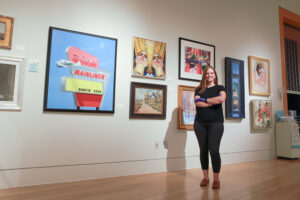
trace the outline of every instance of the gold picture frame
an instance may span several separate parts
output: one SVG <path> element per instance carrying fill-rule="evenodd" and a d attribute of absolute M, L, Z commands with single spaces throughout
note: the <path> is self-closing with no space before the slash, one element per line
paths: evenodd
<path fill-rule="evenodd" d="M 177 128 L 179 129 L 194 130 L 193 123 L 194 125 L 194 120 L 196 113 L 196 108 L 194 102 L 194 95 L 196 88 L 197 87 L 190 86 L 178 85 L 178 96 L 177 123 Z"/>
<path fill-rule="evenodd" d="M 265 96 L 269 96 L 271 95 L 270 74 L 270 61 L 267 59 L 257 57 L 253 56 L 249 56 L 248 58 L 249 64 L 249 86 L 250 92 L 249 90 L 250 95 Z"/>
<path fill-rule="evenodd" d="M 13 32 L 14 18 L 6 16 L 0 15 L 0 48 L 11 49 L 12 43 L 12 36 Z"/>

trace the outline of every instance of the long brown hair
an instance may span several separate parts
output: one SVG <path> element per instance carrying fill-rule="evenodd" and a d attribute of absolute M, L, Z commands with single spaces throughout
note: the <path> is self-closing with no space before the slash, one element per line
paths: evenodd
<path fill-rule="evenodd" d="M 214 68 L 215 67 L 209 66 L 207 66 L 203 72 L 202 75 L 202 79 L 199 86 L 196 88 L 199 89 L 200 87 L 200 92 L 198 93 L 202 94 L 205 91 L 207 86 L 206 81 L 206 74 L 208 70 L 208 69 L 212 69 L 214 71 L 215 77 L 214 81 L 215 85 L 218 85 L 218 79 L 217 74 Z"/>

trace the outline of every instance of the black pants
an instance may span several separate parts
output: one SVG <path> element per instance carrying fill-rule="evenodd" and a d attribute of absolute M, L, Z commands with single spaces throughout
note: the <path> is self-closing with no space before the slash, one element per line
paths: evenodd
<path fill-rule="evenodd" d="M 220 172 L 221 164 L 221 159 L 219 151 L 220 144 L 224 129 L 224 126 L 222 122 L 207 123 L 203 123 L 195 121 L 194 124 L 194 130 L 196 134 L 200 149 L 200 158 L 202 169 L 203 170 L 208 170 L 209 166 L 209 161 L 208 152 L 210 152 L 212 163 L 213 171 L 214 173 L 218 173 Z"/>

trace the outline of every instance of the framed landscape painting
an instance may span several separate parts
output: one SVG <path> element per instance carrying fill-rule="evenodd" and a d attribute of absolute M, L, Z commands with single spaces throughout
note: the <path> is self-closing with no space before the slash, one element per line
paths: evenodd
<path fill-rule="evenodd" d="M 270 100 L 252 100 L 252 112 L 253 119 L 252 121 L 254 130 L 255 129 L 261 129 L 272 128 L 272 101 Z"/>
<path fill-rule="evenodd" d="M 211 66 L 215 67 L 215 46 L 213 45 L 200 42 L 187 39 L 183 38 L 179 38 L 179 79 L 195 81 L 200 81 L 202 78 L 203 71 L 207 66 Z"/>
<path fill-rule="evenodd" d="M 95 35 L 73 31 L 58 28 L 50 27 L 49 32 L 48 49 L 44 101 L 44 111 L 60 111 L 83 112 L 103 112 L 114 113 L 114 108 L 115 89 L 116 67 L 117 45 L 117 39 Z"/>
<path fill-rule="evenodd" d="M 135 37 L 134 38 L 133 61 L 132 76 L 137 77 L 145 78 L 162 79 L 166 79 L 166 43 Z"/>
<path fill-rule="evenodd" d="M 226 100 L 226 105 L 225 110 L 226 118 L 245 118 L 245 106 L 244 85 L 244 61 L 232 58 L 226 57 L 225 60 L 225 85 L 227 97 Z"/>
<path fill-rule="evenodd" d="M 177 121 L 177 125 L 178 129 L 194 130 L 193 126 L 196 113 L 196 107 L 194 101 L 194 96 L 196 87 L 179 85 L 178 88 L 178 103 L 177 116 L 178 114 Z"/>
<path fill-rule="evenodd" d="M 270 82 L 270 61 L 267 59 L 257 57 L 253 56 L 249 56 L 249 80 L 250 88 L 249 86 L 250 91 L 250 95 L 266 96 L 270 96 L 271 95 Z"/>
<path fill-rule="evenodd" d="M 0 110 L 22 110 L 23 94 L 23 89 L 25 72 L 24 68 L 25 68 L 24 62 L 25 64 L 25 59 L 23 58 L 10 57 L 0 56 Z"/>
<path fill-rule="evenodd" d="M 130 118 L 140 118 L 165 119 L 166 117 L 166 113 L 167 87 L 166 85 L 162 85 L 150 84 L 133 82 L 131 83 L 130 106 Z"/>

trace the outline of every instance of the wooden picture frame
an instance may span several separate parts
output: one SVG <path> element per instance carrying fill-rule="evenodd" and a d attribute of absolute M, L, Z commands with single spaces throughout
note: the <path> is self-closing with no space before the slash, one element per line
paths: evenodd
<path fill-rule="evenodd" d="M 23 90 L 25 71 L 25 59 L 23 58 L 12 57 L 0 56 L 0 110 L 22 110 L 23 96 Z"/>
<path fill-rule="evenodd" d="M 226 100 L 225 114 L 226 118 L 245 118 L 245 104 L 244 73 L 244 61 L 228 57 L 225 57 L 225 85 L 227 97 Z"/>
<path fill-rule="evenodd" d="M 177 128 L 179 129 L 194 130 L 193 126 L 196 113 L 196 107 L 194 101 L 194 96 L 196 88 L 197 87 L 190 86 L 178 85 L 178 100 L 177 119 Z"/>
<path fill-rule="evenodd" d="M 13 28 L 14 24 L 14 18 L 6 16 L 0 15 L 0 48 L 11 49 L 12 45 Z"/>
<path fill-rule="evenodd" d="M 114 113 L 115 101 L 116 64 L 117 50 L 117 39 L 85 33 L 52 27 L 49 30 L 48 49 L 44 96 L 44 111 L 86 112 L 103 113 Z"/>
<path fill-rule="evenodd" d="M 270 74 L 270 61 L 267 59 L 257 57 L 253 56 L 249 56 L 248 58 L 249 66 L 249 86 L 250 92 L 249 90 L 250 95 L 265 96 L 269 96 L 271 95 Z"/>
<path fill-rule="evenodd" d="M 166 79 L 166 43 L 137 37 L 134 37 L 133 40 L 134 45 L 133 46 L 133 57 L 132 76 L 135 77 L 144 78 L 148 78 L 164 80 Z"/>
<path fill-rule="evenodd" d="M 160 119 L 165 119 L 166 117 L 167 91 L 167 86 L 165 85 L 149 84 L 145 83 L 131 82 L 130 104 L 130 108 L 129 117 L 132 118 L 137 118 Z"/>
<path fill-rule="evenodd" d="M 270 100 L 257 99 L 253 99 L 252 101 L 251 99 L 252 107 L 252 121 L 253 129 L 263 129 L 272 128 L 273 121 L 272 110 L 272 101 Z"/>
<path fill-rule="evenodd" d="M 179 40 L 179 79 L 185 80 L 196 81 L 201 81 L 202 77 L 202 73 L 206 66 L 213 66 L 215 69 L 215 45 L 213 45 L 196 41 L 180 37 Z"/>

